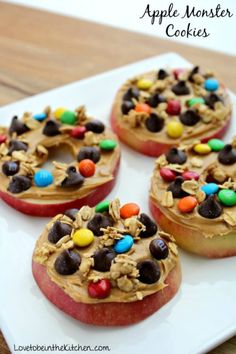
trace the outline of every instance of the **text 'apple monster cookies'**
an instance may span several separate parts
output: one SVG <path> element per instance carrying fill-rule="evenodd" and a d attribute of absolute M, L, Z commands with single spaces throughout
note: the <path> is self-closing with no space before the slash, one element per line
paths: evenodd
<path fill-rule="evenodd" d="M 177 247 L 172 236 L 159 230 L 155 222 L 146 213 L 141 213 L 138 204 L 130 203 L 120 206 L 120 200 L 116 199 L 111 202 L 103 201 L 93 208 L 84 205 L 80 210 L 72 209 L 53 218 L 48 224 L 37 242 L 33 256 L 33 275 L 38 285 L 46 297 L 60 309 L 71 316 L 83 322 L 94 325 L 113 326 L 133 324 L 144 319 L 155 312 L 170 300 L 178 290 L 181 280 L 181 274 Z"/>
<path fill-rule="evenodd" d="M 38 216 L 53 216 L 64 211 L 69 208 L 75 207 L 79 208 L 84 205 L 95 205 L 105 197 L 114 186 L 119 165 L 120 151 L 116 136 L 100 121 L 92 118 L 87 115 L 83 105 L 74 111 L 59 108 L 53 111 L 48 107 L 42 112 L 38 114 L 25 113 L 20 120 L 17 116 L 13 117 L 9 128 L 0 127 L 0 156 L 1 180 L 0 195 L 2 199 L 16 209 L 27 214 Z M 53 167 L 52 171 L 42 166 L 47 162 L 52 149 L 67 149 L 71 155 L 71 163 L 61 163 L 53 160 Z"/>
<path fill-rule="evenodd" d="M 166 152 L 168 149 L 181 143 L 190 143 L 194 140 L 198 139 L 205 142 L 213 138 L 221 138 L 227 130 L 230 122 L 231 112 L 231 104 L 229 96 L 224 86 L 215 76 L 213 72 L 207 71 L 203 71 L 197 66 L 191 69 L 181 69 L 152 71 L 135 77 L 127 81 L 119 90 L 115 98 L 111 115 L 111 122 L 113 129 L 117 134 L 121 140 L 132 148 L 144 154 L 151 156 L 158 156 Z"/>
<path fill-rule="evenodd" d="M 205 143 L 197 142 L 191 145 L 171 149 L 164 155 L 160 156 L 157 160 L 151 181 L 150 198 L 150 207 L 154 217 L 164 231 L 169 232 L 174 236 L 178 245 L 191 252 L 209 257 L 216 258 L 232 256 L 236 255 L 236 142 L 235 137 L 230 144 L 225 144 L 221 139 L 212 139 Z"/>

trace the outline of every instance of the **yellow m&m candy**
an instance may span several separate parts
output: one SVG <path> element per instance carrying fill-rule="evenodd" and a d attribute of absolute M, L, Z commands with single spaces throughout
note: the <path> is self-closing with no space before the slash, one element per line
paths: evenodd
<path fill-rule="evenodd" d="M 89 245 L 93 242 L 94 238 L 94 235 L 92 231 L 88 229 L 83 228 L 78 230 L 77 230 L 73 235 L 72 239 L 75 245 L 79 247 L 85 247 Z"/>
<path fill-rule="evenodd" d="M 67 109 L 62 107 L 58 107 L 55 111 L 54 114 L 57 119 L 60 119 L 62 115 L 66 110 L 67 112 Z"/>
<path fill-rule="evenodd" d="M 200 143 L 198 144 L 196 144 L 193 149 L 193 150 L 199 154 L 203 154 L 201 155 L 207 154 L 211 152 L 211 148 L 208 144 Z"/>
<path fill-rule="evenodd" d="M 138 88 L 142 90 L 148 90 L 153 84 L 154 83 L 150 80 L 146 79 L 140 79 L 139 81 L 138 79 L 137 86 Z"/>
<path fill-rule="evenodd" d="M 183 133 L 183 126 L 180 122 L 176 121 L 172 121 L 168 123 L 166 129 L 167 129 L 167 133 L 169 137 L 174 138 L 179 138 Z"/>

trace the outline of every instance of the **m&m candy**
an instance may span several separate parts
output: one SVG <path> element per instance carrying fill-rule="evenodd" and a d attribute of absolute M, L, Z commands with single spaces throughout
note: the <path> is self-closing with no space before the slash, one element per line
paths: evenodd
<path fill-rule="evenodd" d="M 177 100 L 169 100 L 167 104 L 166 112 L 170 115 L 179 115 L 181 111 L 181 105 L 179 101 Z"/>
<path fill-rule="evenodd" d="M 88 159 L 85 159 L 79 162 L 79 172 L 80 172 L 82 176 L 86 177 L 90 177 L 94 175 L 96 169 L 96 165 L 95 164 L 92 160 Z"/>
<path fill-rule="evenodd" d="M 172 121 L 168 123 L 166 129 L 167 129 L 167 133 L 169 137 L 174 138 L 179 138 L 183 133 L 183 126 L 180 122 L 176 121 Z"/>
<path fill-rule="evenodd" d="M 201 190 L 205 192 L 204 193 L 208 196 L 212 194 L 214 194 L 218 192 L 219 188 L 219 186 L 215 183 L 208 183 L 201 187 Z"/>
<path fill-rule="evenodd" d="M 223 189 L 218 193 L 218 197 L 221 203 L 227 206 L 232 206 L 236 205 L 236 192 L 233 190 L 227 189 Z"/>
<path fill-rule="evenodd" d="M 204 87 L 207 91 L 215 91 L 219 88 L 219 84 L 218 80 L 217 80 L 213 78 L 208 78 L 210 79 L 205 80 Z"/>
<path fill-rule="evenodd" d="M 177 205 L 179 210 L 183 213 L 187 213 L 192 211 L 196 206 L 198 203 L 196 198 L 192 196 L 187 196 L 180 199 Z"/>
<path fill-rule="evenodd" d="M 177 175 L 176 172 L 171 170 L 171 169 L 163 167 L 163 168 L 160 169 L 160 174 L 163 179 L 164 180 L 168 182 L 170 182 L 174 181 Z"/>
<path fill-rule="evenodd" d="M 92 231 L 88 229 L 84 228 L 77 230 L 73 235 L 72 239 L 75 245 L 79 247 L 85 247 L 89 245 L 93 242 L 94 238 L 94 235 Z"/>
<path fill-rule="evenodd" d="M 90 297 L 100 299 L 108 297 L 110 293 L 111 289 L 111 284 L 109 279 L 102 279 L 96 282 L 92 282 L 92 281 L 88 283 L 88 293 Z"/>
<path fill-rule="evenodd" d="M 123 238 L 117 241 L 113 248 L 115 252 L 121 254 L 119 253 L 124 253 L 130 250 L 133 245 L 134 241 L 132 236 L 128 235 L 125 235 Z"/>
<path fill-rule="evenodd" d="M 124 204 L 120 209 L 120 214 L 121 218 L 125 219 L 139 214 L 140 209 L 138 205 L 135 203 L 126 203 L 128 204 Z"/>
<path fill-rule="evenodd" d="M 51 172 L 47 170 L 43 169 L 42 169 L 38 171 L 37 171 L 34 176 L 34 182 L 37 187 L 46 187 L 53 183 L 53 176 Z"/>
<path fill-rule="evenodd" d="M 61 123 L 70 125 L 74 125 L 76 122 L 77 118 L 75 112 L 69 111 L 65 111 L 61 114 L 60 119 Z"/>
<path fill-rule="evenodd" d="M 216 151 L 217 152 L 223 149 L 225 145 L 225 144 L 222 140 L 218 139 L 213 139 L 209 140 L 207 144 L 209 145 L 212 151 Z"/>
<path fill-rule="evenodd" d="M 147 79 L 139 79 L 137 83 L 137 87 L 142 90 L 148 90 L 153 84 L 153 82 L 151 80 Z"/>
<path fill-rule="evenodd" d="M 148 104 L 144 103 L 138 103 L 135 107 L 135 111 L 139 113 L 149 113 L 147 114 L 151 113 L 151 108 Z"/>
<path fill-rule="evenodd" d="M 193 148 L 194 151 L 201 155 L 203 155 L 207 154 L 211 152 L 211 148 L 208 144 L 200 143 L 198 144 L 196 144 Z"/>
<path fill-rule="evenodd" d="M 101 141 L 100 141 L 99 145 L 100 149 L 108 151 L 114 150 L 117 145 L 117 142 L 114 140 L 109 139 L 105 139 Z"/>

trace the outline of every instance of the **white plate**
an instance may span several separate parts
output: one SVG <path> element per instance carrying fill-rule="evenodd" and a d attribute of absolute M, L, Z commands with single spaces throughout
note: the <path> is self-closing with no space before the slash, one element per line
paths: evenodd
<path fill-rule="evenodd" d="M 35 242 L 48 219 L 25 216 L 0 202 L 0 320 L 1 328 L 13 353 L 19 345 L 33 344 L 38 345 L 63 344 L 96 345 L 108 345 L 112 354 L 138 353 L 193 354 L 205 352 L 236 333 L 236 257 L 219 260 L 209 260 L 181 252 L 183 275 L 183 281 L 181 289 L 175 298 L 158 312 L 139 324 L 123 328 L 101 328 L 84 325 L 65 315 L 44 298 L 34 281 L 31 272 L 31 257 Z M 126 78 L 139 73 L 161 67 L 182 67 L 190 64 L 178 55 L 172 53 L 152 58 L 41 94 L 7 106 L 0 109 L 1 124 L 8 124 L 12 116 L 27 111 L 40 112 L 44 106 L 49 104 L 54 108 L 62 105 L 72 109 L 81 104 L 87 104 L 89 113 L 107 122 L 112 101 L 116 91 Z M 143 210 L 147 212 L 147 202 L 150 177 L 155 160 L 141 155 L 122 145 L 123 151 L 119 181 L 109 198 L 119 196 L 122 202 L 134 201 L 140 204 Z M 229 135 L 233 135 L 233 126 Z M 236 97 L 232 95 L 235 103 Z"/>

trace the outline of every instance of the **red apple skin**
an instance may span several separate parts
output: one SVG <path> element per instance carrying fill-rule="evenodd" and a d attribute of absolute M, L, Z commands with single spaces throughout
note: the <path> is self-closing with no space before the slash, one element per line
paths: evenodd
<path fill-rule="evenodd" d="M 82 206 L 87 205 L 93 207 L 107 196 L 113 188 L 116 182 L 117 177 L 120 163 L 120 159 L 119 159 L 113 173 L 114 178 L 110 181 L 100 186 L 95 189 L 88 195 L 80 199 L 73 200 L 68 202 L 52 204 L 39 204 L 27 202 L 26 200 L 16 198 L 11 194 L 0 190 L 0 196 L 2 200 L 17 210 L 25 214 L 33 216 L 48 217 L 52 217 L 58 214 L 64 213 L 68 209 L 75 208 L 80 209 Z"/>
<path fill-rule="evenodd" d="M 133 135 L 131 130 L 117 124 L 117 117 L 115 113 L 115 109 L 113 109 L 111 113 L 110 120 L 112 129 L 118 136 L 120 140 L 135 150 L 143 154 L 154 157 L 157 157 L 167 152 L 171 147 L 176 146 L 176 142 L 173 140 L 173 144 L 168 144 L 155 142 L 150 140 L 144 142 L 140 139 Z M 225 122 L 225 123 L 219 130 L 212 134 L 203 138 L 201 141 L 205 143 L 209 140 L 215 138 L 222 138 L 227 131 L 230 125 L 231 117 L 229 117 Z"/>
<path fill-rule="evenodd" d="M 158 205 L 150 198 L 149 201 L 149 207 L 152 214 L 154 218 L 162 230 L 169 233 L 173 235 L 176 241 L 179 246 L 187 251 L 203 256 L 210 258 L 220 258 L 234 256 L 236 255 L 236 232 L 231 232 L 226 235 L 222 236 L 218 235 L 211 238 L 206 238 L 203 234 L 200 229 L 191 228 L 177 222 L 169 219 L 164 213 Z"/>
<path fill-rule="evenodd" d="M 61 310 L 77 320 L 91 325 L 104 326 L 117 326 L 133 324 L 142 320 L 151 315 L 173 298 L 179 288 L 181 281 L 181 269 L 179 263 L 174 267 L 167 277 L 165 283 L 169 285 L 162 290 L 146 297 L 142 300 L 133 302 L 126 303 L 120 302 L 92 304 L 87 304 L 74 301 L 74 300 L 52 281 L 48 275 L 45 267 L 33 261 L 32 264 L 32 271 L 36 282 L 41 290 L 48 299 L 50 301 Z"/>

